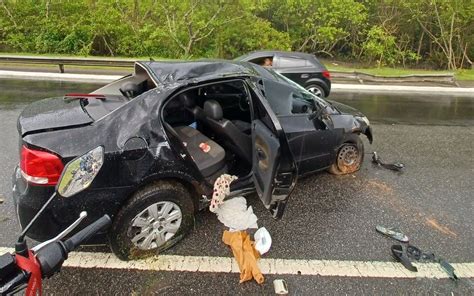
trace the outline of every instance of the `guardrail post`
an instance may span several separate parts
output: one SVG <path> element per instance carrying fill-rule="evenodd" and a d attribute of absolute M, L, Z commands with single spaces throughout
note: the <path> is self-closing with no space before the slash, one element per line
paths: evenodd
<path fill-rule="evenodd" d="M 64 73 L 64 65 L 63 64 L 59 64 L 60 73 Z"/>

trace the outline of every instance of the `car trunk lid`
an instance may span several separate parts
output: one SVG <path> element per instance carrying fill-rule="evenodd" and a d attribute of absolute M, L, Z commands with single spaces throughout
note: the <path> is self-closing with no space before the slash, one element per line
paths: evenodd
<path fill-rule="evenodd" d="M 128 101 L 126 98 L 118 96 L 103 96 L 83 94 L 74 94 L 63 97 L 59 97 L 44 99 L 33 103 L 26 107 L 20 115 L 18 121 L 18 128 L 19 132 L 22 137 L 28 134 L 83 126 L 88 125 L 108 114 L 124 104 Z"/>

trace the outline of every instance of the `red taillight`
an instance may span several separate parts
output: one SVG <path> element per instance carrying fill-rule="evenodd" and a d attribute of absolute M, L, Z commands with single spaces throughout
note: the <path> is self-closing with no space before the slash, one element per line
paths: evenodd
<path fill-rule="evenodd" d="M 331 77 L 330 72 L 326 70 L 322 72 L 322 74 L 325 78 L 330 79 Z"/>
<path fill-rule="evenodd" d="M 24 146 L 21 147 L 20 167 L 22 175 L 28 182 L 41 185 L 56 185 L 60 177 L 64 167 L 63 163 L 59 157 L 51 153 L 43 151 L 30 149 Z"/>

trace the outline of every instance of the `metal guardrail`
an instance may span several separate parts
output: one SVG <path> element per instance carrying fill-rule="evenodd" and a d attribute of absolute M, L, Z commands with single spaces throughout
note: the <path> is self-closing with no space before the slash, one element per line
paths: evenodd
<path fill-rule="evenodd" d="M 396 76 L 389 76 L 375 75 L 356 71 L 352 72 L 331 71 L 331 76 L 334 78 L 344 80 L 355 80 L 362 84 L 365 82 L 376 82 L 380 83 L 391 82 L 399 83 L 410 82 L 424 82 L 441 83 L 452 84 L 458 86 L 453 73 L 439 74 L 416 74 Z"/>
<path fill-rule="evenodd" d="M 0 62 L 7 63 L 35 64 L 47 64 L 58 65 L 61 73 L 65 73 L 64 67 L 65 65 L 88 66 L 96 66 L 119 67 L 133 67 L 135 60 L 117 59 L 105 59 L 95 58 L 53 57 L 44 57 L 22 56 L 16 56 L 0 55 Z"/>

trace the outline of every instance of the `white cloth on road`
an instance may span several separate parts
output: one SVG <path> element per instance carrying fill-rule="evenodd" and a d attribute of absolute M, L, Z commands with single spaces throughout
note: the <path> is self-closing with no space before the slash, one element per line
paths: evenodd
<path fill-rule="evenodd" d="M 237 197 L 224 201 L 215 211 L 220 222 L 229 227 L 231 231 L 236 231 L 245 230 L 249 228 L 258 228 L 256 215 L 254 214 L 251 206 L 247 207 L 246 199 L 243 197 Z"/>

